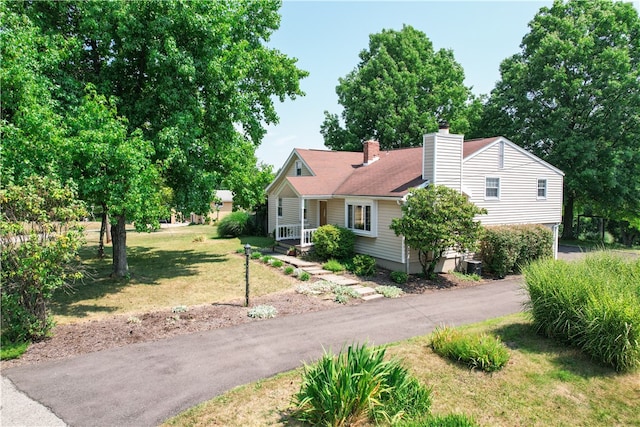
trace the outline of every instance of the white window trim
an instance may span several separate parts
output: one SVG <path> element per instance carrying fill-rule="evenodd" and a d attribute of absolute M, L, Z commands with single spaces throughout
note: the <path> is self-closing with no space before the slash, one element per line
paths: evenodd
<path fill-rule="evenodd" d="M 358 236 L 371 237 L 377 237 L 377 220 L 378 216 L 377 201 L 369 199 L 345 199 L 344 212 L 344 221 L 345 227 L 352 231 Z M 348 219 L 349 205 L 360 206 L 371 206 L 371 230 L 363 230 L 351 228 L 348 227 L 349 222 Z"/>
<path fill-rule="evenodd" d="M 501 179 L 500 177 L 492 176 L 486 176 L 485 178 L 484 199 L 485 200 L 500 200 L 501 194 Z M 487 196 L 487 180 L 490 179 L 497 179 L 498 181 L 498 186 L 497 188 L 498 192 L 497 196 Z"/>
<path fill-rule="evenodd" d="M 302 176 L 302 162 L 298 160 L 299 161 L 295 161 L 295 168 L 294 172 L 295 176 Z M 298 172 L 299 170 L 299 174 Z"/>
<path fill-rule="evenodd" d="M 546 178 L 538 178 L 536 181 L 536 194 L 537 200 L 546 200 L 548 195 L 548 179 Z M 539 192 L 540 186 L 540 181 L 544 181 L 545 183 L 544 189 L 545 191 L 545 195 L 540 197 Z"/>

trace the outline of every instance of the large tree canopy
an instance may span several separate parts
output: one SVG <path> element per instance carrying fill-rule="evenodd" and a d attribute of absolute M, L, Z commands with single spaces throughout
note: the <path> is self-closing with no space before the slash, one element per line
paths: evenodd
<path fill-rule="evenodd" d="M 501 77 L 486 106 L 482 124 L 485 133 L 506 135 L 515 142 L 565 171 L 565 202 L 564 237 L 571 237 L 574 203 L 606 217 L 622 219 L 632 212 L 640 213 L 640 20 L 636 11 L 630 3 L 606 1 L 555 1 L 551 8 L 542 8 L 529 25 L 530 31 L 523 39 L 521 52 L 505 60 L 501 65 Z"/>
<path fill-rule="evenodd" d="M 326 146 L 335 150 L 362 151 L 362 141 L 368 138 L 378 139 L 382 149 L 417 146 L 421 144 L 423 134 L 437 129 L 439 121 L 445 120 L 450 123 L 453 131 L 464 133 L 470 128 L 468 114 L 476 110 L 469 105 L 472 98 L 470 89 L 463 85 L 464 73 L 462 67 L 455 61 L 452 51 L 442 49 L 436 52 L 426 35 L 410 26 L 403 26 L 401 31 L 387 30 L 370 36 L 369 48 L 360 53 L 360 64 L 345 77 L 340 79 L 336 89 L 339 104 L 344 107 L 341 117 L 344 128 L 338 115 L 325 112 L 325 120 L 320 129 Z"/>
<path fill-rule="evenodd" d="M 101 149 L 83 174 L 75 174 L 73 178 L 110 181 L 109 205 L 123 208 L 116 214 L 117 230 L 124 231 L 124 218 L 139 219 L 137 212 L 151 213 L 156 206 L 145 206 L 163 186 L 171 188 L 175 207 L 184 212 L 208 213 L 216 189 L 224 186 L 253 202 L 260 197 L 247 194 L 246 185 L 258 185 L 255 150 L 265 133 L 265 125 L 278 122 L 273 102 L 302 95 L 298 82 L 308 74 L 295 66 L 296 60 L 264 45 L 279 26 L 279 0 L 168 1 L 68 1 L 14 2 L 7 6 L 19 19 L 33 22 L 34 34 L 64 43 L 66 55 L 57 61 L 57 67 L 32 67 L 48 80 L 42 86 L 52 102 L 41 104 L 63 117 L 61 129 L 71 128 L 66 136 L 83 145 L 73 152 L 79 156 L 70 162 L 82 163 L 93 149 Z M 99 161 L 122 162 L 139 171 L 140 182 L 134 195 L 130 191 L 133 180 L 120 180 L 125 168 L 114 167 L 99 169 Z M 46 145 L 41 136 L 35 134 L 30 142 L 36 148 Z M 17 25 L 3 26 L 3 37 L 11 37 Z M 15 129 L 23 125 L 14 116 L 7 120 Z M 112 194 L 128 195 L 129 199 L 116 203 Z M 158 187 L 155 193 L 148 192 L 150 183 Z M 20 143 L 11 145 L 21 155 Z M 95 94 L 85 91 L 88 84 L 92 87 Z M 117 145 L 108 150 L 102 149 L 107 145 Z M 115 135 L 109 136 L 109 129 L 115 129 Z M 243 170 L 248 179 L 242 179 Z"/>

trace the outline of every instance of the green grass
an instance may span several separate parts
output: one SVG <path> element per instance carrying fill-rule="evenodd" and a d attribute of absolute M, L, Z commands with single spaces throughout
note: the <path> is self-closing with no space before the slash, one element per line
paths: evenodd
<path fill-rule="evenodd" d="M 28 348 L 30 344 L 29 342 L 24 342 L 16 343 L 8 342 L 3 339 L 0 348 L 0 360 L 9 360 L 19 358 Z"/>
<path fill-rule="evenodd" d="M 114 314 L 136 313 L 171 308 L 179 305 L 190 306 L 243 299 L 245 290 L 245 255 L 237 253 L 237 248 L 249 243 L 253 248 L 270 247 L 273 239 L 260 237 L 218 238 L 215 226 L 195 225 L 183 227 L 168 228 L 152 233 L 138 233 L 129 229 L 127 234 L 128 260 L 131 276 L 129 280 L 110 278 L 111 266 L 111 244 L 105 246 L 107 258 L 95 259 L 99 234 L 94 226 L 87 231 L 88 244 L 83 248 L 81 255 L 91 270 L 91 275 L 70 294 L 62 292 L 55 294 L 51 306 L 55 321 L 61 324 L 100 318 Z M 252 295 L 259 296 L 294 287 L 295 282 L 268 265 L 250 262 L 250 282 Z M 202 242 L 194 243 L 194 237 L 207 236 Z"/>
<path fill-rule="evenodd" d="M 474 273 L 472 274 L 468 274 L 461 272 L 453 270 L 449 273 L 461 280 L 468 281 L 481 281 L 482 277 L 479 275 Z"/>
<path fill-rule="evenodd" d="M 420 383 L 432 388 L 431 414 L 443 417 L 449 414 L 462 414 L 482 426 L 511 427 L 516 425 L 537 427 L 578 425 L 599 427 L 640 425 L 640 412 L 636 409 L 640 398 L 640 373 L 621 373 L 593 362 L 591 358 L 576 349 L 538 335 L 526 314 L 518 314 L 460 328 L 464 333 L 496 335 L 508 346 L 511 356 L 508 364 L 501 370 L 488 375 L 442 358 L 430 348 L 431 334 L 387 346 L 387 357 L 397 357 L 408 370 Z M 299 425 L 292 418 L 291 396 L 299 392 L 302 381 L 302 368 L 271 378 L 239 387 L 212 400 L 201 404 L 167 421 L 165 425 L 184 426 L 224 425 L 229 426 L 274 426 Z M 429 424 L 407 422 L 399 425 L 422 426 Z M 370 422 L 361 425 L 375 425 Z"/>

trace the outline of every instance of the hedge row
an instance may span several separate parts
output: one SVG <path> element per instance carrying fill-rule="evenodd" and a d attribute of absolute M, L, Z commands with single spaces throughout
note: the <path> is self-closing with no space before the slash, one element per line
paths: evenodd
<path fill-rule="evenodd" d="M 548 228 L 541 225 L 513 225 L 511 226 L 504 226 L 484 227 L 483 236 L 480 243 L 480 255 L 485 269 L 499 277 L 503 277 L 509 273 L 518 272 L 521 267 L 534 260 L 553 256 L 553 232 Z"/>

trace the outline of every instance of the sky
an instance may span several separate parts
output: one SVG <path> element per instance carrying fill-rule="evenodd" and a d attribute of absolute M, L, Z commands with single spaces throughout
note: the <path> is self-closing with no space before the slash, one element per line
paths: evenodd
<path fill-rule="evenodd" d="M 368 49 L 369 35 L 378 33 L 385 29 L 401 30 L 404 23 L 426 34 L 433 44 L 434 50 L 451 49 L 457 62 L 461 64 L 465 73 L 465 85 L 472 88 L 474 95 L 489 94 L 500 78 L 499 67 L 503 60 L 519 52 L 522 39 L 529 31 L 528 24 L 542 7 L 552 5 L 552 1 L 503 0 L 447 1 L 419 0 L 407 1 L 321 1 L 284 0 L 281 10 L 281 26 L 271 37 L 268 46 L 298 60 L 298 68 L 308 71 L 310 75 L 299 83 L 306 95 L 283 103 L 276 100 L 276 110 L 280 120 L 278 124 L 268 126 L 266 135 L 255 153 L 259 162 L 272 165 L 277 172 L 294 148 L 326 149 L 320 130 L 325 111 L 338 114 L 342 112 L 335 90 L 339 78 L 344 77 L 358 65 L 360 51 Z M 635 7 L 640 11 L 640 1 L 634 1 Z"/>

